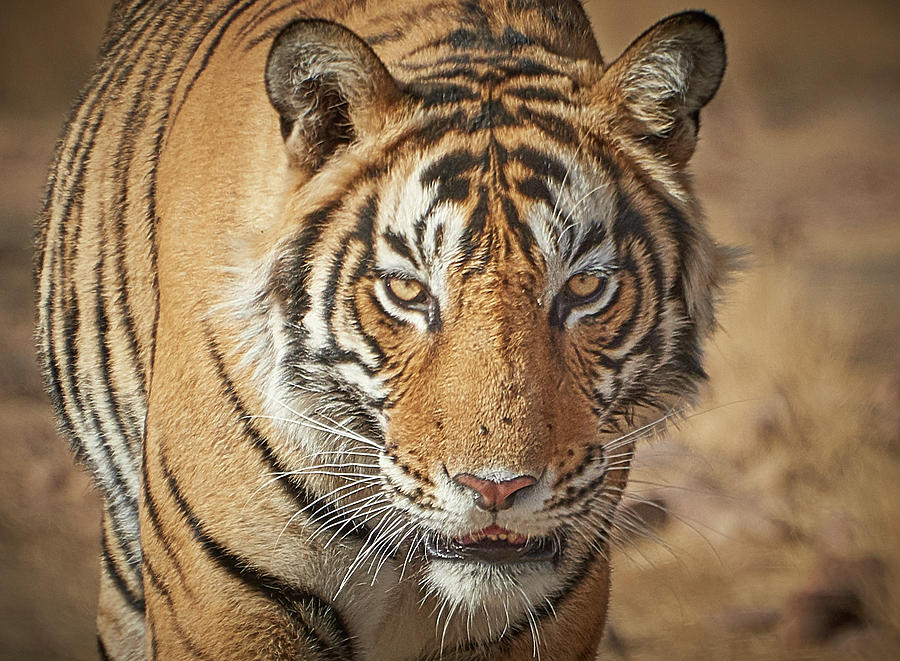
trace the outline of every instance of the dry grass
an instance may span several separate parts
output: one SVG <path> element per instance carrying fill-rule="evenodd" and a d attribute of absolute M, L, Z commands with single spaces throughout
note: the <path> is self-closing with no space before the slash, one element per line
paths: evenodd
<path fill-rule="evenodd" d="M 896 3 L 774 2 L 741 3 L 713 0 L 702 3 L 722 20 L 731 58 L 725 83 L 703 118 L 702 141 L 693 166 L 715 235 L 750 249 L 752 256 L 731 287 L 721 315 L 722 330 L 709 345 L 710 387 L 695 413 L 655 443 L 643 446 L 631 488 L 640 496 L 663 500 L 671 514 L 651 538 L 633 538 L 616 553 L 611 635 L 603 655 L 611 659 L 884 659 L 900 657 L 900 254 L 900 131 L 895 116 L 900 98 L 900 18 Z M 5 169 L 0 211 L 0 533 L 0 659 L 77 659 L 94 657 L 93 620 L 98 549 L 96 499 L 55 434 L 30 355 L 30 225 L 38 207 L 43 172 L 68 101 L 89 64 L 105 16 L 104 2 L 14 3 L 5 12 L 0 78 L 0 158 Z M 817 641 L 797 634 L 798 598 L 849 582 L 862 605 L 865 621 Z M 605 53 L 612 55 L 657 18 L 683 7 L 668 0 L 637 2 L 587 2 Z"/>

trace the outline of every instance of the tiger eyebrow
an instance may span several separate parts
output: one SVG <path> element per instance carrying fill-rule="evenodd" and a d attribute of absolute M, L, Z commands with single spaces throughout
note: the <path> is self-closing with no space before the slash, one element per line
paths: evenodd
<path fill-rule="evenodd" d="M 389 229 L 381 234 L 390 248 L 396 253 L 410 261 L 416 268 L 420 268 L 421 264 L 410 247 L 402 236 Z"/>
<path fill-rule="evenodd" d="M 568 258 L 571 264 L 576 262 L 591 250 L 601 244 L 607 238 L 607 230 L 605 225 L 601 222 L 595 222 L 590 225 L 585 233 L 580 237 L 580 241 L 575 250 Z M 570 242 L 568 247 L 570 251 L 573 246 L 573 242 Z"/>

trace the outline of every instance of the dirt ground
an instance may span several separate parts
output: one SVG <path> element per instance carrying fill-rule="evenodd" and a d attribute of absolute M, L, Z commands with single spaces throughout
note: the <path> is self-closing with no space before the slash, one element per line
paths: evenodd
<path fill-rule="evenodd" d="M 604 659 L 900 659 L 900 185 L 900 4 L 891 1 L 848 3 L 809 0 L 741 2 L 709 0 L 702 5 L 720 19 L 729 45 L 729 69 L 718 95 L 703 114 L 700 146 L 692 166 L 714 235 L 751 251 L 745 270 L 735 278 L 721 311 L 721 330 L 708 347 L 710 386 L 693 415 L 641 450 L 618 536 L 610 627 Z M 4 2 L 0 36 L 0 477 L 0 659 L 96 659 L 93 627 L 99 552 L 98 500 L 55 429 L 33 360 L 32 331 L 31 236 L 54 140 L 96 50 L 109 2 L 15 0 Z M 675 1 L 588 1 L 587 6 L 607 60 L 656 19 L 685 7 Z"/>

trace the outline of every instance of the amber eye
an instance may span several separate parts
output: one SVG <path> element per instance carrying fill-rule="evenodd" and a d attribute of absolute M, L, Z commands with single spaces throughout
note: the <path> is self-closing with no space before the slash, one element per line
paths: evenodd
<path fill-rule="evenodd" d="M 427 300 L 428 295 L 423 284 L 417 280 L 399 277 L 387 277 L 385 281 L 387 289 L 396 301 L 402 305 L 411 306 L 422 304 Z"/>
<path fill-rule="evenodd" d="M 567 281 L 566 286 L 570 294 L 578 299 L 586 299 L 594 297 L 601 292 L 605 285 L 606 280 L 599 275 L 591 273 L 582 273 L 574 276 Z"/>

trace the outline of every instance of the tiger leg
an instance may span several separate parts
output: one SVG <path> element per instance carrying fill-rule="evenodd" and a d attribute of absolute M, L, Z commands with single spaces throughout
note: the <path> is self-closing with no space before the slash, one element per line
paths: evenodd
<path fill-rule="evenodd" d="M 203 369 L 210 367 L 201 351 L 189 361 L 175 363 L 167 351 L 157 353 L 156 384 L 166 377 L 174 387 L 155 389 L 151 394 L 144 451 L 141 500 L 139 505 L 147 622 L 146 654 L 148 659 L 299 659 L 314 661 L 353 659 L 355 655 L 349 635 L 337 610 L 297 576 L 290 578 L 273 566 L 273 540 L 282 524 L 273 527 L 265 510 L 253 511 L 256 505 L 266 509 L 273 499 L 251 499 L 246 483 L 248 467 L 254 466 L 255 446 L 242 435 L 242 425 L 215 417 L 227 414 L 227 407 L 203 405 L 220 384 L 215 378 L 200 378 Z M 167 342 L 166 325 L 161 323 L 161 347 Z M 215 434 L 200 435 L 196 430 L 215 430 Z M 300 562 L 291 556 L 288 568 Z M 207 459 L 219 457 L 212 467 Z M 191 346 L 203 346 L 200 339 Z"/>
<path fill-rule="evenodd" d="M 104 509 L 99 602 L 97 617 L 98 646 L 101 658 L 117 661 L 137 661 L 143 659 L 144 621 L 144 597 L 139 573 L 135 567 L 136 561 L 129 558 L 119 542 L 107 509 Z"/>
<path fill-rule="evenodd" d="M 346 633 L 335 610 L 314 596 L 301 594 L 228 546 L 206 522 L 199 519 L 190 501 L 190 493 L 182 492 L 171 466 L 148 459 L 142 503 L 142 535 L 147 618 L 146 654 L 148 659 L 297 659 L 320 661 L 353 658 Z"/>

